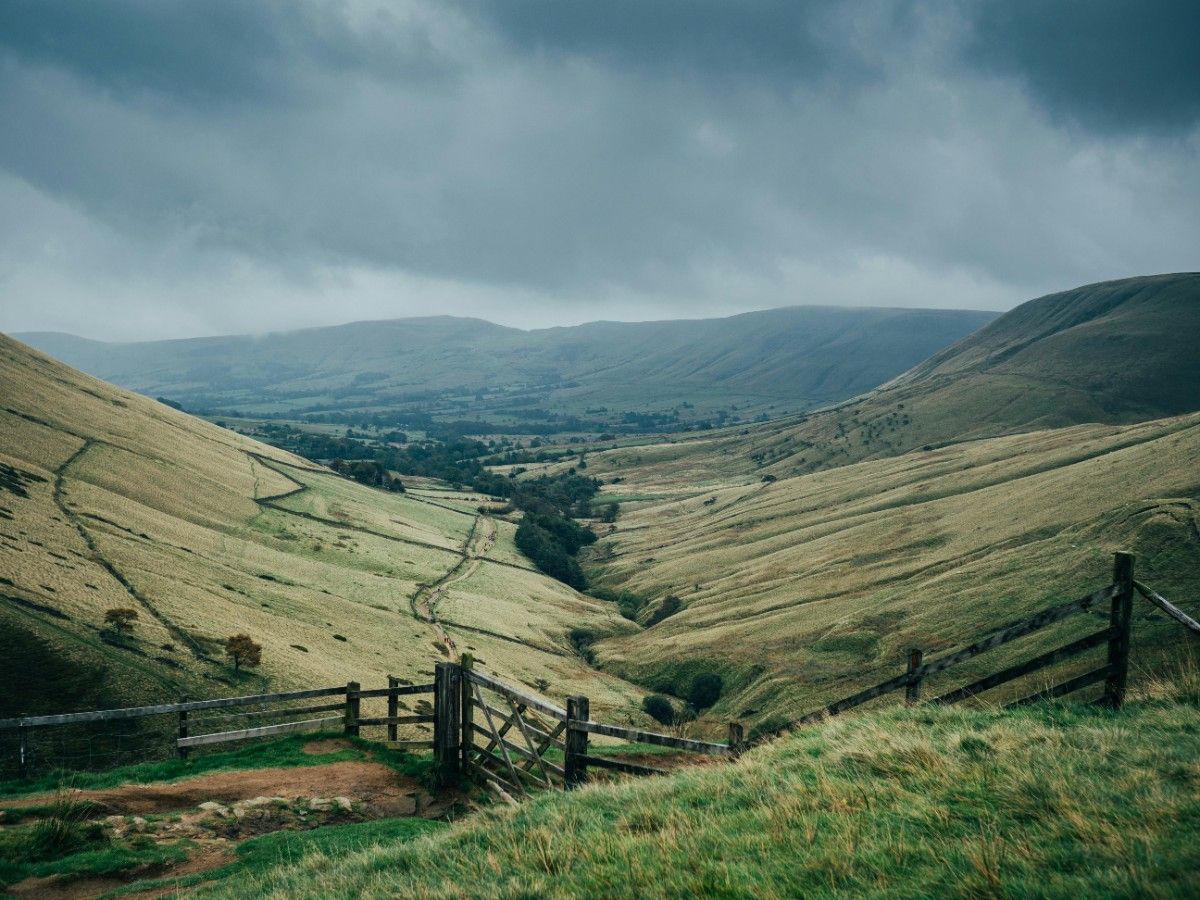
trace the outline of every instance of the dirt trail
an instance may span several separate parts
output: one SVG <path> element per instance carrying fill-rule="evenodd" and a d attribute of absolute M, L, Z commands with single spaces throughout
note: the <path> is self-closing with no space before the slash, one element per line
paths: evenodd
<path fill-rule="evenodd" d="M 139 592 L 122 572 L 104 555 L 80 516 L 65 498 L 67 470 L 81 459 L 85 454 L 100 442 L 88 438 L 78 449 L 54 471 L 53 499 L 62 514 L 74 527 L 89 549 L 95 562 L 103 568 L 121 585 L 128 595 L 170 634 L 190 651 L 194 657 L 202 661 L 211 662 L 210 658 L 196 640 L 181 627 L 160 611 L 149 599 Z"/>
<path fill-rule="evenodd" d="M 452 661 L 457 661 L 459 657 L 457 646 L 435 614 L 437 605 L 444 598 L 451 586 L 472 576 L 478 569 L 495 544 L 497 537 L 497 528 L 495 522 L 483 514 L 478 514 L 464 544 L 462 559 L 437 582 L 418 591 L 411 601 L 414 615 L 431 626 L 435 630 L 448 658 Z"/>
<path fill-rule="evenodd" d="M 105 789 L 70 791 L 71 799 L 95 803 L 95 815 L 145 815 L 190 809 L 209 801 L 228 803 L 265 796 L 289 798 L 343 796 L 362 803 L 372 814 L 395 816 L 414 815 L 421 788 L 417 780 L 401 775 L 379 762 L 343 761 L 303 767 L 218 772 L 178 782 L 147 784 L 131 784 Z M 4 802 L 11 809 L 49 804 L 56 799 L 57 794 L 43 794 Z"/>

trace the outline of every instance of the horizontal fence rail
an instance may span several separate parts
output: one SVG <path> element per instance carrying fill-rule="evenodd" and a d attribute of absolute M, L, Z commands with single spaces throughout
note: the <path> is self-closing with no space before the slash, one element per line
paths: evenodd
<path fill-rule="evenodd" d="M 1165 598 L 1140 582 L 1135 580 L 1133 584 L 1137 591 L 1147 600 L 1194 633 L 1200 635 L 1200 623 L 1189 616 Z"/>
<path fill-rule="evenodd" d="M 426 728 L 435 722 L 433 714 L 400 714 L 400 697 L 434 693 L 434 684 L 402 684 L 393 676 L 388 687 L 363 690 L 353 681 L 347 685 L 123 708 L 48 715 L 24 716 L 0 720 L 0 735 L 16 733 L 16 765 L 13 772 L 26 778 L 36 765 L 46 768 L 94 761 L 115 758 L 120 761 L 139 762 L 174 752 L 185 759 L 194 749 L 275 736 L 339 729 L 348 736 L 358 735 L 363 727 L 387 727 L 388 743 L 398 749 L 432 748 L 432 740 L 399 740 L 398 726 Z M 361 715 L 362 701 L 387 700 L 387 716 Z M 66 747 L 80 745 L 80 750 L 69 754 Z M 307 700 L 325 700 L 330 702 L 303 703 Z M 8 772 L 7 760 L 0 765 Z M 137 750 L 124 749 L 133 744 Z"/>

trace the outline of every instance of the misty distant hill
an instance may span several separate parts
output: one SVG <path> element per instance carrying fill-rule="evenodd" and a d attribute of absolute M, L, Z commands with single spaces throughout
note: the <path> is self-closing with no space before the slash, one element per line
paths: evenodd
<path fill-rule="evenodd" d="M 368 322 L 268 334 L 132 343 L 104 343 L 58 333 L 25 333 L 19 339 L 88 373 L 152 396 L 163 396 L 202 411 L 321 416 L 423 411 L 442 421 L 475 419 L 521 427 L 556 415 L 564 426 L 629 422 L 631 413 L 641 414 L 644 426 L 710 420 L 718 423 L 812 408 L 861 393 L 889 380 L 991 321 L 996 312 L 803 306 L 748 313 L 727 318 L 630 323 L 607 322 L 525 331 L 468 318 L 434 317 Z"/>

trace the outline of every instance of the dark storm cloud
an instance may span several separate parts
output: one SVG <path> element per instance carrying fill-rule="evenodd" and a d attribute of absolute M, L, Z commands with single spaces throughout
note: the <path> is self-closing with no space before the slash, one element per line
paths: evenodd
<path fill-rule="evenodd" d="M 976 10 L 972 39 L 965 49 L 964 58 L 973 64 L 1019 79 L 1051 114 L 1096 130 L 1122 132 L 1147 130 L 1184 131 L 1192 129 L 1200 116 L 1200 4 L 1192 0 L 1040 0 L 1036 2 L 989 0 Z"/>
<path fill-rule="evenodd" d="M 97 0 L 87 3 L 9 1 L 0 4 L 0 257 L 0 328 L 56 327 L 127 334 L 221 331 L 439 311 L 475 314 L 524 325 L 600 318 L 708 314 L 802 302 L 998 307 L 1053 288 L 1132 273 L 1194 267 L 1193 247 L 1199 227 L 1195 86 L 1174 76 L 1196 69 L 1158 6 L 1137 22 L 1107 6 L 1062 4 L 848 2 L 530 2 L 241 2 L 237 0 Z M 1094 73 L 1116 53 L 1126 80 L 1115 88 Z M 1055 48 L 1064 21 L 1075 43 Z"/>
<path fill-rule="evenodd" d="M 8 0 L 0 6 L 0 46 L 26 63 L 60 68 L 105 89 L 130 95 L 165 94 L 187 103 L 279 102 L 302 97 L 312 87 L 304 78 L 306 71 L 368 72 L 384 78 L 414 78 L 444 73 L 444 68 L 417 23 L 402 23 L 385 10 L 373 11 L 364 27 L 352 28 L 337 8 L 315 4 L 236 0 L 125 0 L 79 3 L 74 0 Z"/>

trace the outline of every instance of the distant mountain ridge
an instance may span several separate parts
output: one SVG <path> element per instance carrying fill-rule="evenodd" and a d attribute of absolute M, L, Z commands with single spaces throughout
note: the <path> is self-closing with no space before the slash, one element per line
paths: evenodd
<path fill-rule="evenodd" d="M 684 407 L 703 415 L 727 405 L 798 410 L 840 400 L 875 387 L 994 319 L 997 313 L 975 311 L 801 306 L 747 313 L 727 318 L 628 323 L 608 322 L 525 331 L 478 320 L 443 316 L 358 323 L 262 335 L 113 344 L 54 333 L 21 333 L 17 338 L 86 372 L 143 393 L 175 399 L 190 407 L 271 412 L 335 407 L 342 410 L 392 410 L 433 403 L 440 414 L 505 419 L 516 407 L 534 407 L 575 414 L 602 407 L 609 413 Z"/>

